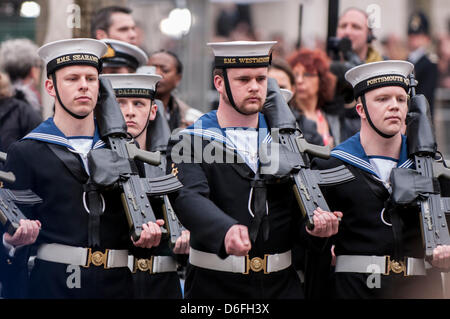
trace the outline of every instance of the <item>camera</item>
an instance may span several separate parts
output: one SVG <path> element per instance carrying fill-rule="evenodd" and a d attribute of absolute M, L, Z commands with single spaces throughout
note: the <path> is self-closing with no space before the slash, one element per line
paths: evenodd
<path fill-rule="evenodd" d="M 352 49 L 352 43 L 350 39 L 345 37 L 344 38 L 330 37 L 327 42 L 327 53 L 331 60 L 330 71 L 337 77 L 336 94 L 337 99 L 343 98 L 346 103 L 350 102 L 354 99 L 353 94 L 353 89 L 349 83 L 345 79 L 345 73 L 350 69 L 363 63 L 357 54 Z"/>

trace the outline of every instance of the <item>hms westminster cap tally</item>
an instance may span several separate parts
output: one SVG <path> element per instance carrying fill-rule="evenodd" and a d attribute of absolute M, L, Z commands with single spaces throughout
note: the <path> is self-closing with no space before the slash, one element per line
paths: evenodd
<path fill-rule="evenodd" d="M 103 67 L 112 67 L 129 66 L 135 70 L 139 67 L 146 65 L 148 60 L 148 56 L 143 50 L 136 46 L 123 41 L 116 40 L 112 39 L 102 39 L 101 42 L 105 43 L 108 47 L 106 54 L 102 57 Z"/>
<path fill-rule="evenodd" d="M 270 51 L 273 45 L 277 43 L 276 41 L 232 41 L 228 42 L 220 42 L 208 43 L 207 45 L 212 48 L 215 56 L 215 68 L 240 68 L 263 67 L 269 66 L 271 59 Z"/>
<path fill-rule="evenodd" d="M 386 60 L 388 61 L 383 61 L 364 64 L 353 68 L 346 72 L 345 77 L 347 81 L 351 84 L 354 89 L 354 94 L 356 98 L 371 90 L 386 86 L 399 86 L 408 91 L 409 85 L 408 75 L 410 75 L 414 68 L 413 64 L 407 61 L 393 60 Z"/>
<path fill-rule="evenodd" d="M 132 74 L 108 74 L 100 75 L 100 78 L 104 78 L 109 79 L 114 90 L 115 94 L 117 98 L 122 97 L 129 97 L 146 98 L 154 100 L 156 89 L 157 82 L 163 78 L 159 75 L 141 74 L 134 73 Z"/>
<path fill-rule="evenodd" d="M 73 65 L 90 65 L 100 70 L 101 66 L 100 59 L 107 51 L 107 45 L 98 40 L 85 38 L 77 38 L 73 39 L 69 39 L 52 42 L 44 45 L 38 50 L 38 54 L 43 60 L 47 68 L 47 75 L 51 74 L 60 68 Z"/>

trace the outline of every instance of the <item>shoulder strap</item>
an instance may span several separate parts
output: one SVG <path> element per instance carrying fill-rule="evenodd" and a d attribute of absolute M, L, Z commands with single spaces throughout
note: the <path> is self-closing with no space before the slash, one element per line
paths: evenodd
<path fill-rule="evenodd" d="M 62 161 L 66 167 L 72 174 L 80 183 L 85 184 L 89 177 L 81 164 L 79 159 L 78 159 L 77 155 L 69 151 L 64 150 L 63 146 L 54 145 L 56 144 L 46 143 L 50 150 Z"/>

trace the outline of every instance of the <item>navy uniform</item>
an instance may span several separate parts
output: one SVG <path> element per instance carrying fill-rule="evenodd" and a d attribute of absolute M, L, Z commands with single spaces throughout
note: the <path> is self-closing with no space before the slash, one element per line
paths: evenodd
<path fill-rule="evenodd" d="M 182 295 L 180 283 L 177 271 L 177 260 L 171 249 L 167 238 L 162 238 L 158 246 L 148 249 L 135 247 L 130 251 L 129 260 L 129 267 L 133 274 L 134 297 L 145 299 L 180 299 Z M 100 76 L 109 80 L 115 92 L 116 98 L 124 97 L 129 98 L 133 97 L 149 99 L 153 104 L 157 83 L 162 77 L 156 74 L 110 74 Z M 164 168 L 159 166 L 153 166 L 146 164 L 144 168 L 147 177 L 156 177 L 165 175 L 165 161 L 161 161 L 164 163 Z M 156 219 L 164 219 L 162 209 L 164 203 L 161 197 L 152 197 L 151 202 L 155 215 Z M 146 126 L 138 135 L 143 134 L 147 128 Z"/>
<path fill-rule="evenodd" d="M 271 137 L 264 116 L 259 112 L 258 128 L 223 128 L 218 124 L 217 111 L 212 111 L 199 118 L 192 126 L 172 135 L 168 150 L 168 172 L 176 174 L 184 186 L 173 199 L 174 207 L 181 222 L 191 233 L 189 260 L 185 285 L 185 297 L 190 299 L 205 298 L 243 298 L 247 299 L 264 298 L 303 298 L 300 281 L 291 260 L 292 243 L 302 237 L 308 238 L 292 188 L 291 182 L 282 180 L 263 180 L 259 175 L 258 148 L 264 143 L 270 143 Z M 216 57 L 216 67 L 225 68 L 223 62 L 240 61 L 233 67 L 267 67 L 269 63 L 269 50 L 275 42 L 241 42 L 210 43 Z M 236 224 L 248 226 L 251 241 L 251 249 L 246 256 L 228 255 L 225 249 L 224 238 L 229 229 Z M 258 60 L 260 64 L 248 64 Z M 318 246 L 324 243 L 318 239 Z M 224 69 L 224 77 L 226 82 L 226 70 Z"/>
<path fill-rule="evenodd" d="M 435 91 L 438 85 L 438 79 L 439 75 L 438 66 L 438 59 L 436 55 L 432 53 L 430 53 L 426 47 L 420 47 L 409 53 L 408 61 L 414 64 L 414 69 L 415 77 L 418 82 L 417 90 L 417 94 L 424 94 L 429 103 L 431 114 L 434 115 L 434 99 Z M 416 35 L 424 35 L 428 37 L 430 36 L 428 18 L 421 12 L 412 15 L 409 20 L 408 27 L 408 36 L 413 37 Z"/>
<path fill-rule="evenodd" d="M 21 140 L 10 147 L 5 169 L 13 172 L 16 176 L 15 189 L 31 189 L 43 199 L 43 204 L 22 210 L 29 219 L 38 219 L 42 225 L 36 244 L 36 255 L 35 264 L 31 272 L 29 298 L 132 298 L 132 287 L 131 274 L 127 266 L 128 260 L 128 250 L 131 244 L 127 220 L 120 198 L 120 190 L 98 191 L 102 203 L 97 203 L 101 212 L 99 217 L 93 215 L 94 208 L 86 195 L 90 190 L 85 188 L 89 170 L 86 155 L 89 150 L 105 147 L 105 143 L 100 139 L 97 126 L 93 137 L 80 137 L 68 138 L 55 125 L 53 118 L 49 118 Z M 73 65 L 88 65 L 99 69 L 99 59 L 106 51 L 106 45 L 97 40 L 89 39 L 72 39 L 53 42 L 43 46 L 38 52 L 47 65 L 47 74 L 52 77 L 57 69 Z M 54 86 L 57 91 L 57 85 L 54 77 Z M 28 246 L 16 249 L 30 249 Z"/>
<path fill-rule="evenodd" d="M 414 163 L 408 156 L 406 139 L 403 135 L 399 159 L 368 156 L 361 144 L 359 132 L 355 135 L 333 149 L 329 160 L 316 159 L 314 163 L 317 169 L 326 169 L 344 165 L 353 173 L 356 179 L 344 184 L 321 188 L 331 209 L 343 211 L 343 217 L 340 224 L 339 231 L 332 239 L 335 246 L 336 263 L 333 286 L 335 298 L 384 298 L 442 298 L 441 279 L 440 273 L 424 261 L 424 251 L 421 237 L 419 211 L 414 208 L 400 208 L 387 205 L 390 194 L 389 174 L 393 167 L 412 168 Z M 385 86 L 399 86 L 408 91 L 407 76 L 413 71 L 413 64 L 403 61 L 385 61 L 366 64 L 349 70 L 346 74 L 346 79 L 353 85 L 356 96 L 361 96 L 365 105 L 364 93 L 370 90 Z M 404 272 L 396 273 L 399 260 L 407 264 Z M 370 124 L 374 130 L 378 130 L 374 125 Z M 366 115 L 367 109 L 364 105 Z"/>

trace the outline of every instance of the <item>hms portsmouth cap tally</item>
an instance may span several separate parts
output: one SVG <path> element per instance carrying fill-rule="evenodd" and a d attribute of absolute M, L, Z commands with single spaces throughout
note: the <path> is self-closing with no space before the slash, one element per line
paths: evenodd
<path fill-rule="evenodd" d="M 409 84 L 408 76 L 410 75 L 414 68 L 413 64 L 407 61 L 393 60 L 383 61 L 364 64 L 355 67 L 346 72 L 345 77 L 347 81 L 351 84 L 354 89 L 354 93 L 355 97 L 359 97 L 366 92 L 375 89 L 386 86 L 398 86 L 402 87 L 408 92 Z"/>

